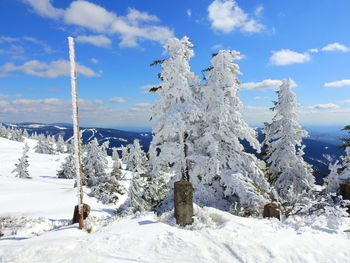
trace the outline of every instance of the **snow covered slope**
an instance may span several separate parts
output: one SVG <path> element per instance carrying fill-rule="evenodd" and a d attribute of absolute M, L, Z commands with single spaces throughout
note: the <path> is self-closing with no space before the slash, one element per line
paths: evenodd
<path fill-rule="evenodd" d="M 0 240 L 0 262 L 176 262 L 337 262 L 348 262 L 350 257 L 350 235 L 342 230 L 350 228 L 349 220 L 345 219 L 338 223 L 329 218 L 290 218 L 282 223 L 275 219 L 249 218 L 237 217 L 213 208 L 203 208 L 195 207 L 195 223 L 185 229 L 176 226 L 171 212 L 160 217 L 150 213 L 122 217 L 113 215 L 114 206 L 103 205 L 87 194 L 85 200 L 93 209 L 86 223 L 90 233 L 76 229 L 78 225 L 69 225 L 77 198 L 72 180 L 56 178 L 56 171 L 66 155 L 52 155 L 38 154 L 33 152 L 36 141 L 26 140 L 30 146 L 29 157 L 29 172 L 32 179 L 15 178 L 11 173 L 17 160 L 21 155 L 24 143 L 11 141 L 0 138 L 0 224 L 4 227 L 1 231 L 5 234 Z M 126 172 L 126 180 L 122 182 L 127 186 L 130 173 Z M 125 194 L 120 201 L 121 204 L 125 199 Z"/>

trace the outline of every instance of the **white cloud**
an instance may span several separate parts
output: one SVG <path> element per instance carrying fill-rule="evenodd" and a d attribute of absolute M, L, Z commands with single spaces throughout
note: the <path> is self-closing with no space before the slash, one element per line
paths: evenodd
<path fill-rule="evenodd" d="M 98 64 L 99 61 L 95 58 L 91 58 L 90 61 L 94 64 Z"/>
<path fill-rule="evenodd" d="M 61 122 L 71 122 L 71 99 L 45 98 L 43 99 L 19 99 L 11 101 L 0 100 L 0 119 L 5 122 L 40 122 L 44 123 Z M 136 104 L 135 108 L 143 110 L 135 111 L 128 109 L 112 109 L 105 105 L 101 105 L 105 103 L 103 100 L 95 100 L 79 99 L 79 107 L 81 124 L 87 126 L 91 125 L 94 126 L 104 125 L 117 126 L 149 126 L 149 110 L 147 110 L 148 106 L 143 108 L 141 103 L 140 105 Z"/>
<path fill-rule="evenodd" d="M 65 60 L 59 60 L 53 61 L 49 63 L 43 62 L 36 60 L 33 60 L 26 62 L 22 65 L 16 66 L 12 63 L 7 63 L 3 65 L 0 69 L 4 74 L 15 71 L 20 71 L 26 74 L 35 76 L 42 77 L 54 78 L 62 76 L 70 76 L 70 66 L 69 61 Z M 101 75 L 90 68 L 82 65 L 77 64 L 77 72 L 88 77 L 96 77 Z"/>
<path fill-rule="evenodd" d="M 224 33 L 229 33 L 235 30 L 239 30 L 245 32 L 254 33 L 262 31 L 264 28 L 264 26 L 254 19 L 250 18 L 237 4 L 235 0 L 215 0 L 208 6 L 208 17 L 211 22 L 211 27 L 215 30 L 220 31 Z"/>
<path fill-rule="evenodd" d="M 25 59 L 25 55 L 32 54 L 38 54 L 42 55 L 43 53 L 50 54 L 55 52 L 50 46 L 43 41 L 34 37 L 22 36 L 24 37 L 16 37 L 0 36 L 0 42 L 2 49 L 0 49 L 0 54 L 10 55 L 12 59 Z"/>
<path fill-rule="evenodd" d="M 126 16 L 119 16 L 115 13 L 111 12 L 100 6 L 86 1 L 73 1 L 67 9 L 60 9 L 54 8 L 49 0 L 42 0 L 43 4 L 37 3 L 41 1 L 33 0 L 26 0 L 25 2 L 32 6 L 35 12 L 42 16 L 58 19 L 67 24 L 79 26 L 94 32 L 112 35 L 117 35 L 121 38 L 120 46 L 133 47 L 138 46 L 139 42 L 145 40 L 149 40 L 163 43 L 169 38 L 173 36 L 173 31 L 167 27 L 155 25 L 159 20 L 157 17 L 146 12 L 141 12 L 130 7 Z"/>
<path fill-rule="evenodd" d="M 342 103 L 349 104 L 350 103 L 350 99 L 346 100 L 337 101 L 339 102 L 337 103 Z"/>
<path fill-rule="evenodd" d="M 127 101 L 123 98 L 119 97 L 115 97 L 110 99 L 109 98 L 108 102 L 113 103 L 123 103 Z"/>
<path fill-rule="evenodd" d="M 18 94 L 0 94 L 0 99 L 12 97 L 21 97 L 24 95 L 20 93 L 16 93 Z"/>
<path fill-rule="evenodd" d="M 307 50 L 309 51 L 307 52 L 314 53 L 318 53 L 319 51 L 319 49 L 317 48 L 312 48 Z"/>
<path fill-rule="evenodd" d="M 298 63 L 303 63 L 308 61 L 311 59 L 309 54 L 307 53 L 300 53 L 293 51 L 289 49 L 281 49 L 283 50 L 273 51 L 273 55 L 270 58 L 270 62 L 272 65 L 281 66 Z"/>
<path fill-rule="evenodd" d="M 331 82 L 328 82 L 323 85 L 326 87 L 337 87 L 350 86 L 350 79 L 345 79 L 343 80 Z"/>
<path fill-rule="evenodd" d="M 38 14 L 43 17 L 45 17 L 57 19 L 63 16 L 64 12 L 64 10 L 63 9 L 59 9 L 52 6 L 51 0 L 24 0 L 24 2 L 25 2 L 32 6 L 33 10 Z"/>
<path fill-rule="evenodd" d="M 139 104 L 135 104 L 134 107 L 130 108 L 129 111 L 132 112 L 150 112 L 152 105 L 153 104 L 147 103 L 137 103 Z"/>
<path fill-rule="evenodd" d="M 328 103 L 326 104 L 318 104 L 311 106 L 307 107 L 310 109 L 323 110 L 336 109 L 340 108 L 340 106 L 336 104 L 332 103 Z"/>
<path fill-rule="evenodd" d="M 110 46 L 112 42 L 109 38 L 103 35 L 92 35 L 88 36 L 84 35 L 82 35 L 75 38 L 76 41 L 82 43 L 89 43 L 96 46 L 103 47 L 110 47 Z"/>
<path fill-rule="evenodd" d="M 331 44 L 330 44 L 322 48 L 323 51 L 335 51 L 348 52 L 350 51 L 349 47 L 346 46 L 336 42 Z"/>
<path fill-rule="evenodd" d="M 259 6 L 255 9 L 254 14 L 256 17 L 260 17 L 262 15 L 264 8 L 261 4 L 260 6 Z"/>
<path fill-rule="evenodd" d="M 260 90 L 273 89 L 277 89 L 282 85 L 282 81 L 280 80 L 266 79 L 260 82 L 252 82 L 242 83 L 241 85 L 241 89 L 250 90 Z"/>
<path fill-rule="evenodd" d="M 186 12 L 187 16 L 190 17 L 192 16 L 192 12 L 191 9 L 187 9 Z"/>

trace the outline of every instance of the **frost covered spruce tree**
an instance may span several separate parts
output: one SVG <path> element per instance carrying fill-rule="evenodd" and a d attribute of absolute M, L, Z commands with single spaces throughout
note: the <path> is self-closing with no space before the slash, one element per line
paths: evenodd
<path fill-rule="evenodd" d="M 167 188 L 166 184 L 169 180 L 170 170 L 168 166 L 163 166 L 155 177 L 148 174 L 137 172 L 134 173 L 131 182 L 129 190 L 129 195 L 130 209 L 134 212 L 140 212 L 149 210 L 153 210 L 158 207 L 165 197 L 167 192 Z"/>
<path fill-rule="evenodd" d="M 63 136 L 61 135 L 59 135 L 56 142 L 56 151 L 60 153 L 64 153 L 67 152 L 66 147 Z"/>
<path fill-rule="evenodd" d="M 116 204 L 119 198 L 119 196 L 124 194 L 125 192 L 125 188 L 121 185 L 119 181 L 122 179 L 123 175 L 120 169 L 116 167 L 115 166 L 110 174 L 105 174 L 99 177 L 96 185 L 92 186 L 91 191 L 92 194 L 103 203 L 106 204 Z"/>
<path fill-rule="evenodd" d="M 98 184 L 99 182 L 99 178 L 102 178 L 106 176 L 107 160 L 103 151 L 99 145 L 97 139 L 95 138 L 87 144 L 85 148 L 85 154 L 82 159 L 84 170 L 84 182 L 87 186 L 91 187 Z"/>
<path fill-rule="evenodd" d="M 314 179 L 311 166 L 304 161 L 303 156 L 304 146 L 301 139 L 309 135 L 300 125 L 297 120 L 297 103 L 295 93 L 291 90 L 293 83 L 291 79 L 282 80 L 282 84 L 277 92 L 278 96 L 278 100 L 275 104 L 273 110 L 275 114 L 271 123 L 267 123 L 263 131 L 265 135 L 264 143 L 267 147 L 267 153 L 266 160 L 269 166 L 267 171 L 270 175 L 270 181 L 282 199 L 286 201 L 290 201 L 292 195 L 300 195 L 303 191 L 308 192 L 314 188 Z M 293 194 L 290 193 L 292 188 Z"/>
<path fill-rule="evenodd" d="M 72 179 L 76 177 L 75 160 L 73 153 L 70 153 L 65 159 L 65 160 L 62 164 L 60 169 L 57 173 L 58 178 L 67 179 Z"/>
<path fill-rule="evenodd" d="M 152 125 L 154 136 L 151 143 L 149 152 L 152 169 L 152 176 L 156 176 L 163 166 L 170 164 L 175 176 L 172 180 L 179 180 L 185 166 L 184 149 L 185 136 L 188 149 L 188 155 L 193 154 L 193 137 L 197 136 L 196 125 L 199 119 L 200 111 L 196 103 L 195 98 L 199 84 L 199 79 L 190 69 L 189 60 L 194 54 L 192 49 L 193 45 L 186 36 L 181 39 L 170 38 L 164 46 L 170 56 L 161 63 L 162 70 L 159 76 L 161 81 L 159 86 L 155 92 L 160 95 L 152 109 Z"/>
<path fill-rule="evenodd" d="M 343 183 L 350 182 L 350 146 L 345 147 L 345 155 L 341 157 L 342 161 L 342 164 L 339 164 L 337 160 L 334 164 L 330 164 L 329 167 L 330 173 L 325 180 L 326 184 L 327 184 L 326 188 L 327 192 L 339 194 L 340 192 L 340 184 Z"/>
<path fill-rule="evenodd" d="M 24 140 L 23 134 L 22 130 L 18 129 L 16 129 L 12 128 L 10 132 L 10 137 L 9 139 L 14 141 L 23 142 Z"/>
<path fill-rule="evenodd" d="M 28 170 L 29 164 L 27 152 L 30 150 L 26 142 L 24 149 L 23 150 L 22 156 L 19 160 L 18 158 L 19 162 L 15 165 L 16 168 L 11 172 L 16 174 L 16 177 L 23 178 L 31 178 L 29 175 Z"/>
<path fill-rule="evenodd" d="M 127 209 L 131 209 L 133 213 L 134 212 L 142 212 L 148 210 L 149 208 L 145 199 L 145 192 L 147 180 L 145 174 L 135 173 L 134 173 L 130 184 L 129 191 L 129 197 L 130 207 Z"/>
<path fill-rule="evenodd" d="M 42 134 L 41 133 L 38 137 L 37 145 L 34 148 L 36 153 L 49 154 L 54 154 L 55 152 L 53 146 L 53 144 Z"/>
<path fill-rule="evenodd" d="M 196 197 L 202 204 L 218 206 L 221 202 L 223 206 L 237 214 L 244 215 L 253 214 L 257 215 L 261 213 L 264 205 L 268 202 L 269 185 L 259 167 L 259 162 L 255 156 L 245 152 L 241 140 L 247 140 L 253 148 L 260 152 L 260 145 L 256 138 L 256 132 L 246 124 L 242 116 L 241 111 L 243 106 L 237 95 L 239 88 L 239 81 L 237 77 L 240 73 L 238 65 L 232 62 L 241 58 L 238 51 L 222 50 L 218 53 L 213 55 L 211 62 L 213 66 L 208 69 L 207 82 L 201 89 L 202 94 L 201 105 L 204 121 L 201 125 L 202 134 L 196 144 L 202 156 L 197 161 L 196 168 L 193 172 L 195 192 Z"/>
<path fill-rule="evenodd" d="M 128 170 L 140 173 L 146 173 L 147 167 L 147 157 L 145 152 L 143 151 L 138 139 L 135 139 L 132 145 L 129 146 L 129 152 L 127 160 L 126 159 L 127 164 L 127 168 Z"/>

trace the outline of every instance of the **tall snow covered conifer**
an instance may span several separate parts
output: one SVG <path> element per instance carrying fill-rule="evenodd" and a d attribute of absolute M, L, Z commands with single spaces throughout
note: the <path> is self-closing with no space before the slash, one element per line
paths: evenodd
<path fill-rule="evenodd" d="M 133 145 L 130 145 L 129 150 L 130 151 L 128 155 L 127 165 L 127 169 L 131 171 L 137 172 L 142 174 L 146 173 L 147 169 L 147 157 L 145 153 L 142 149 L 138 139 L 134 139 Z"/>
<path fill-rule="evenodd" d="M 28 171 L 29 164 L 27 152 L 30 150 L 26 142 L 24 149 L 23 150 L 22 156 L 19 160 L 19 163 L 15 164 L 16 168 L 12 171 L 12 173 L 16 173 L 16 177 L 23 178 L 30 178 Z"/>
<path fill-rule="evenodd" d="M 268 202 L 269 185 L 259 167 L 257 158 L 253 155 L 245 152 L 241 140 L 247 140 L 253 148 L 260 152 L 260 145 L 256 138 L 256 132 L 246 124 L 241 114 L 242 104 L 237 95 L 240 83 L 237 77 L 240 73 L 238 65 L 231 62 L 241 58 L 238 51 L 222 50 L 217 54 L 213 55 L 212 66 L 208 71 L 207 82 L 201 89 L 202 96 L 201 103 L 203 114 L 202 133 L 195 145 L 202 156 L 198 160 L 193 172 L 194 176 L 195 199 L 206 205 L 222 206 L 227 209 L 231 206 L 232 212 L 243 215 L 252 214 L 260 214 L 264 204 Z"/>
<path fill-rule="evenodd" d="M 303 156 L 304 145 L 302 143 L 302 139 L 309 135 L 300 125 L 297 120 L 297 115 L 296 111 L 298 106 L 295 93 L 291 90 L 293 83 L 289 78 L 283 81 L 278 92 L 278 99 L 273 109 L 276 113 L 271 123 L 266 125 L 264 129 L 265 138 L 264 143 L 267 147 L 267 161 L 269 165 L 268 171 L 270 175 L 270 180 L 280 196 L 287 201 L 291 195 L 290 190 L 292 189 L 295 195 L 299 195 L 304 191 L 309 192 L 314 186 L 314 179 L 311 166 L 304 161 Z"/>
<path fill-rule="evenodd" d="M 186 143 L 189 149 L 189 156 L 193 148 L 192 143 L 192 136 L 196 136 L 196 126 L 194 125 L 197 121 L 200 113 L 199 109 L 194 100 L 195 90 L 199 83 L 199 79 L 190 69 L 189 60 L 194 54 L 192 49 L 193 45 L 186 36 L 181 39 L 170 38 L 164 46 L 170 56 L 161 63 L 162 71 L 160 74 L 160 86 L 156 92 L 159 96 L 155 104 L 152 109 L 153 130 L 154 136 L 150 146 L 149 155 L 150 153 L 150 163 L 152 167 L 152 175 L 157 176 L 164 165 L 171 164 L 176 178 L 180 179 L 182 173 L 185 166 L 184 149 L 184 136 L 186 132 L 188 136 Z"/>
<path fill-rule="evenodd" d="M 83 158 L 82 159 L 84 170 L 84 183 L 85 183 L 90 187 L 98 184 L 99 182 L 99 178 L 102 178 L 106 176 L 106 174 L 105 170 L 107 167 L 107 160 L 103 151 L 99 145 L 97 139 L 95 138 L 87 144 L 85 148 L 85 154 Z"/>

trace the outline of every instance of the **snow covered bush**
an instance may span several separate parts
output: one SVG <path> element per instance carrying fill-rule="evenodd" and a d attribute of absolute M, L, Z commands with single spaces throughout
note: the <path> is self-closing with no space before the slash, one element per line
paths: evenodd
<path fill-rule="evenodd" d="M 28 169 L 29 165 L 28 156 L 27 154 L 29 150 L 29 147 L 27 143 L 26 143 L 24 148 L 23 151 L 22 156 L 19 160 L 19 163 L 15 164 L 15 166 L 16 168 L 11 172 L 16 174 L 16 177 L 23 178 L 32 178 L 29 176 Z"/>
<path fill-rule="evenodd" d="M 115 148 L 112 148 L 112 159 L 114 162 L 113 167 L 117 167 L 119 169 L 123 168 L 122 167 L 122 163 L 119 157 L 118 150 L 117 152 L 117 148 L 113 147 Z"/>
<path fill-rule="evenodd" d="M 147 173 L 134 172 L 131 182 L 129 190 L 129 196 L 128 205 L 131 207 L 127 208 L 133 212 L 138 212 L 153 210 L 157 208 L 166 196 L 167 190 L 167 183 L 169 179 L 170 174 L 170 170 L 168 166 L 163 166 L 160 170 L 156 176 L 151 176 L 147 170 Z"/>
<path fill-rule="evenodd" d="M 303 157 L 304 153 L 303 148 L 302 139 L 309 135 L 300 125 L 297 120 L 297 115 L 296 111 L 298 106 L 295 93 L 291 90 L 293 83 L 290 79 L 285 79 L 282 83 L 278 92 L 278 100 L 272 110 L 276 113 L 271 123 L 267 123 L 263 131 L 265 136 L 264 144 L 267 146 L 267 153 L 266 160 L 269 166 L 268 171 L 271 183 L 281 197 L 286 201 L 291 201 L 296 196 L 301 195 L 304 191 L 308 192 L 312 190 L 315 184 L 311 166 L 304 161 Z"/>
<path fill-rule="evenodd" d="M 9 139 L 14 141 L 23 142 L 24 140 L 23 134 L 22 130 L 18 129 L 16 129 L 12 128 L 10 131 L 10 137 Z"/>
<path fill-rule="evenodd" d="M 55 151 L 53 147 L 53 143 L 49 140 L 42 134 L 41 133 L 38 137 L 38 141 L 36 147 L 35 145 L 35 149 L 34 147 L 36 153 L 49 154 L 55 154 Z"/>
<path fill-rule="evenodd" d="M 125 188 L 118 182 L 122 179 L 123 175 L 120 169 L 119 169 L 115 167 L 110 174 L 106 174 L 102 176 L 99 177 L 97 182 L 96 185 L 92 186 L 91 191 L 92 194 L 99 200 L 103 203 L 106 204 L 116 204 L 119 198 L 119 196 L 124 194 L 125 192 Z"/>
<path fill-rule="evenodd" d="M 337 161 L 334 163 L 329 165 L 329 168 L 330 172 L 326 179 L 325 180 L 327 192 L 339 194 L 340 188 L 340 184 L 343 183 L 350 182 L 350 146 L 349 146 L 345 148 L 345 155 L 341 157 L 342 161 L 342 165 Z"/>
<path fill-rule="evenodd" d="M 76 177 L 75 159 L 73 154 L 69 154 L 65 159 L 66 160 L 62 163 L 61 168 L 57 173 L 58 178 L 67 179 L 72 179 Z"/>

